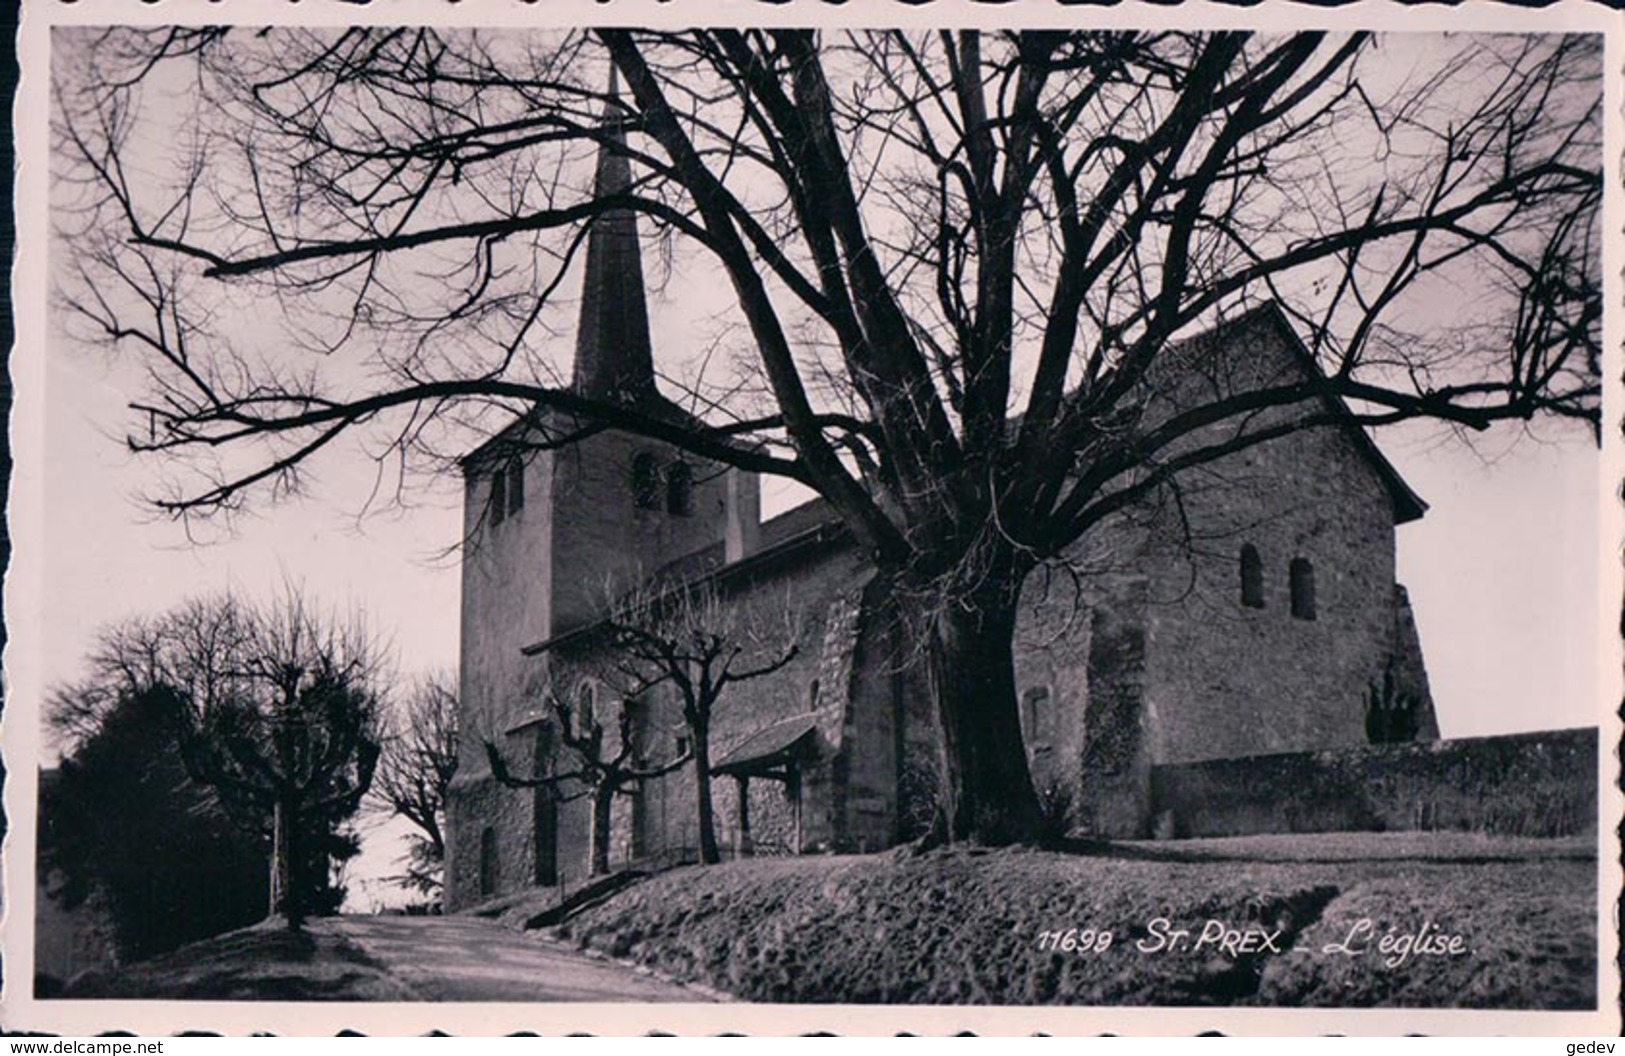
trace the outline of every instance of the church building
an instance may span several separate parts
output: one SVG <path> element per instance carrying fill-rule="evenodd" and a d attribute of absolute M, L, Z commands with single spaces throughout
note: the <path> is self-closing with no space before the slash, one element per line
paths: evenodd
<path fill-rule="evenodd" d="M 922 833 L 934 810 L 935 738 L 922 675 L 869 562 L 821 499 L 763 519 L 758 479 L 627 432 L 585 429 L 567 445 L 542 449 L 531 438 L 574 431 L 566 415 L 537 411 L 466 457 L 460 695 L 463 750 L 450 798 L 446 906 L 454 910 L 535 885 L 580 884 L 589 868 L 591 805 L 569 779 L 535 788 L 509 788 L 494 775 L 486 745 L 495 746 L 513 774 L 571 771 L 564 732 L 629 739 L 627 757 L 651 770 L 692 750 L 671 685 L 629 695 L 604 618 L 615 599 L 638 589 L 705 591 L 736 633 L 778 664 L 770 674 L 731 686 L 717 706 L 709 751 L 717 831 L 725 855 L 874 851 Z M 1406 702 L 1409 738 L 1439 737 L 1411 608 L 1395 577 L 1395 529 L 1426 510 L 1358 425 L 1330 414 L 1331 423 L 1251 446 L 1182 480 L 1178 494 L 1135 512 L 1026 584 L 1016 646 L 1023 731 L 1040 797 L 1076 832 L 1126 838 L 1180 835 L 1180 819 L 1157 802 L 1158 766 L 1368 744 L 1372 700 Z M 577 393 L 679 425 L 688 414 L 657 390 L 636 218 L 629 210 L 597 217 L 589 234 L 573 373 Z M 1158 396 L 1172 410 L 1197 388 L 1233 391 L 1313 375 L 1314 361 L 1279 308 L 1267 303 L 1167 349 Z M 611 805 L 611 866 L 692 861 L 698 845 L 693 764 L 629 784 Z M 600 196 L 630 186 L 626 158 L 604 150 L 595 175 Z M 567 699 L 573 731 L 562 731 L 550 698 Z"/>

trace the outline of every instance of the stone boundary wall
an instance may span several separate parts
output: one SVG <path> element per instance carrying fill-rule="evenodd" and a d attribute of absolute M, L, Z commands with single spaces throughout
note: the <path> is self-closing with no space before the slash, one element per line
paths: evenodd
<path fill-rule="evenodd" d="M 1596 834 L 1598 729 L 1578 728 L 1521 734 L 1259 756 L 1153 767 L 1150 792 L 1156 833 L 1164 837 L 1202 837 L 1294 832 L 1448 830 L 1535 837 Z"/>

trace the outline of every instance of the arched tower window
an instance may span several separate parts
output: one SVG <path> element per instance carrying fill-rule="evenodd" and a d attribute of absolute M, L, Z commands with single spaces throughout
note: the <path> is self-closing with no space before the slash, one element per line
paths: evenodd
<path fill-rule="evenodd" d="M 647 700 L 633 698 L 625 700 L 623 704 L 627 717 L 626 729 L 631 739 L 631 758 L 634 766 L 641 766 L 649 760 L 653 753 L 653 733 L 652 710 Z"/>
<path fill-rule="evenodd" d="M 524 464 L 521 458 L 515 457 L 508 462 L 503 472 L 507 479 L 506 489 L 507 493 L 507 513 L 510 517 L 516 514 L 523 508 L 525 500 L 524 483 Z"/>
<path fill-rule="evenodd" d="M 816 710 L 819 706 L 821 689 L 819 680 L 815 678 L 809 683 L 808 700 L 808 710 Z"/>
<path fill-rule="evenodd" d="M 692 470 L 686 463 L 678 461 L 670 464 L 666 471 L 666 507 L 668 513 L 680 516 L 689 516 L 692 511 Z"/>
<path fill-rule="evenodd" d="M 1261 557 L 1256 547 L 1249 543 L 1241 548 L 1239 562 L 1240 566 L 1241 604 L 1249 608 L 1263 608 L 1265 604 L 1263 584 L 1263 573 Z"/>
<path fill-rule="evenodd" d="M 1314 571 L 1312 563 L 1307 558 L 1297 557 L 1292 560 L 1289 567 L 1291 613 L 1293 617 L 1305 620 L 1316 620 L 1316 604 Z"/>
<path fill-rule="evenodd" d="M 635 508 L 641 509 L 654 509 L 658 507 L 660 496 L 660 483 L 657 457 L 652 452 L 642 451 L 634 455 L 631 464 L 631 485 Z"/>
<path fill-rule="evenodd" d="M 523 461 L 516 457 L 497 466 L 490 476 L 489 508 L 490 526 L 495 527 L 521 510 L 524 504 Z"/>

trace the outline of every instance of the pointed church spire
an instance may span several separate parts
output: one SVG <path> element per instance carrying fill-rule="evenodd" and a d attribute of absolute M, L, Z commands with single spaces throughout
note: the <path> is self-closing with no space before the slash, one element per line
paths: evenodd
<path fill-rule="evenodd" d="M 634 400 L 655 393 L 651 343 L 636 217 L 632 210 L 619 208 L 603 212 L 591 221 L 576 346 L 573 387 L 581 395 L 597 399 Z M 610 141 L 599 146 L 594 192 L 597 199 L 629 190 L 632 182 L 629 161 L 616 147 L 626 142 L 617 100 L 618 88 L 615 70 L 611 65 L 609 97 L 602 123 Z"/>

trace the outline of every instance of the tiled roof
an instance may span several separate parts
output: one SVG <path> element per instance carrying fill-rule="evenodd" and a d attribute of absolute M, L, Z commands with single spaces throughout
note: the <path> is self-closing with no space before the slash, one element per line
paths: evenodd
<path fill-rule="evenodd" d="M 712 767 L 712 773 L 749 775 L 762 772 L 788 760 L 802 741 L 817 729 L 815 715 L 807 714 L 778 722 L 752 735 L 729 752 Z"/>

